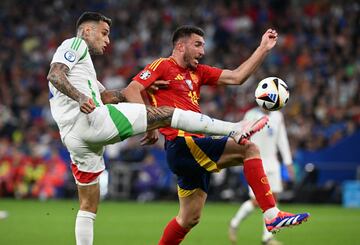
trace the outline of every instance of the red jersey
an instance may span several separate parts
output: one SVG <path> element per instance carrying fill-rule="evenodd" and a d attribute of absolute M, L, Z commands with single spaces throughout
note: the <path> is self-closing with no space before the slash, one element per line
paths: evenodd
<path fill-rule="evenodd" d="M 158 80 L 165 80 L 170 81 L 167 89 L 160 89 L 151 94 L 148 94 L 151 104 L 156 107 L 161 106 L 169 106 L 186 110 L 190 110 L 196 112 L 200 112 L 199 102 L 200 96 L 200 87 L 203 85 L 216 85 L 222 71 L 221 69 L 213 67 L 207 65 L 199 64 L 195 70 L 180 67 L 172 57 L 168 58 L 160 58 L 149 64 L 138 74 L 132 79 L 140 83 L 146 88 L 150 86 L 154 82 Z M 164 135 L 166 139 L 171 140 L 178 136 L 191 135 L 201 137 L 204 135 L 198 134 L 187 133 L 181 130 L 169 128 L 161 128 L 159 131 Z"/>

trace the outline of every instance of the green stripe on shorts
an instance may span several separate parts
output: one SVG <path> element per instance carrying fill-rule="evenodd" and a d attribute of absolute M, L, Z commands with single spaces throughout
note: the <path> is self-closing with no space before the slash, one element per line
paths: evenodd
<path fill-rule="evenodd" d="M 123 140 L 133 135 L 133 131 L 132 126 L 129 121 L 124 115 L 123 113 L 122 113 L 112 105 L 110 104 L 105 105 L 107 106 L 110 116 L 116 127 L 118 131 L 120 139 Z"/>

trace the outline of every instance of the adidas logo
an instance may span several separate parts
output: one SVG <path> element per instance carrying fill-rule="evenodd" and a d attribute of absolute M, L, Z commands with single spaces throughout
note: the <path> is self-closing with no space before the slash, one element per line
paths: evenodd
<path fill-rule="evenodd" d="M 182 75 L 178 74 L 175 78 L 175 80 L 184 80 L 184 77 Z"/>

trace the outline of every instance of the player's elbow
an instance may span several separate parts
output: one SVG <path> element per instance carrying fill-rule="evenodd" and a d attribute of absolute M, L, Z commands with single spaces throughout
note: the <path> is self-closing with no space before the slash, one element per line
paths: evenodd
<path fill-rule="evenodd" d="M 57 83 L 58 85 L 58 79 L 59 81 L 57 74 L 53 72 L 49 72 L 49 74 L 47 76 L 47 80 L 50 81 L 56 88 Z"/>
<path fill-rule="evenodd" d="M 144 89 L 144 87 L 142 85 L 135 81 L 132 81 L 127 87 L 122 90 L 122 92 L 126 100 L 130 102 L 138 102 L 139 98 L 141 98 L 141 93 Z M 141 100 L 142 102 L 142 99 Z"/>

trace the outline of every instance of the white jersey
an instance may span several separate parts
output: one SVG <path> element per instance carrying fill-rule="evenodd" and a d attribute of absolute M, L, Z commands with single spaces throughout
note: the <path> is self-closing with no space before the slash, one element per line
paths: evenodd
<path fill-rule="evenodd" d="M 286 166 L 292 164 L 292 159 L 283 116 L 281 112 L 277 111 L 273 111 L 268 114 L 269 116 L 269 127 L 266 127 L 259 132 L 255 134 L 251 137 L 251 141 L 255 143 L 259 148 L 264 168 L 267 172 L 270 171 L 280 171 L 280 163 L 276 153 L 280 152 L 283 161 Z M 257 119 L 266 114 L 258 107 L 255 107 L 247 112 L 244 119 Z"/>
<path fill-rule="evenodd" d="M 66 65 L 69 69 L 68 80 L 78 91 L 91 98 L 92 98 L 96 105 L 97 106 L 103 105 L 101 100 L 100 93 L 106 89 L 98 82 L 95 69 L 85 41 L 77 37 L 66 40 L 58 47 L 50 64 L 57 63 L 61 63 Z M 73 126 L 80 113 L 80 107 L 77 101 L 70 98 L 59 91 L 49 82 L 50 96 L 50 106 L 52 115 L 59 128 L 62 139 L 63 139 Z"/>

